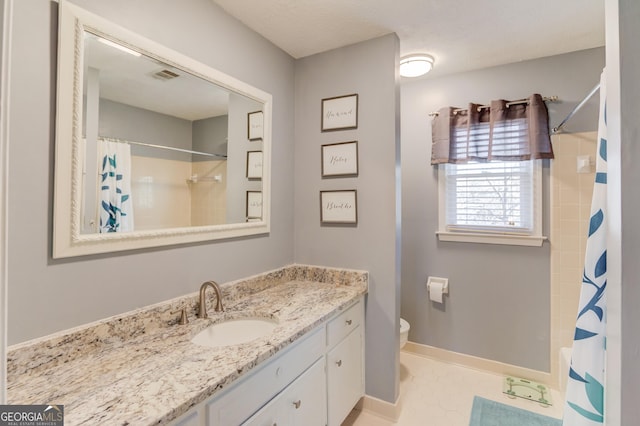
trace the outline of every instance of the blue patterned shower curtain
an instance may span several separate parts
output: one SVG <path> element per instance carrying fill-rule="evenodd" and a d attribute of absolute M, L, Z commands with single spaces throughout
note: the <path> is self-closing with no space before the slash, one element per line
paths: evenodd
<path fill-rule="evenodd" d="M 572 426 L 602 425 L 604 421 L 604 390 L 606 351 L 606 302 L 605 291 L 607 283 L 606 275 L 607 267 L 606 257 L 607 251 L 607 153 L 605 76 L 603 71 L 600 84 L 600 111 L 595 180 L 591 209 L 590 221 L 580 299 L 573 346 L 571 364 L 567 386 L 563 425 Z"/>
<path fill-rule="evenodd" d="M 133 209 L 131 197 L 131 156 L 130 145 L 101 139 L 98 142 L 99 177 L 98 175 L 99 203 L 99 233 L 133 231 Z"/>

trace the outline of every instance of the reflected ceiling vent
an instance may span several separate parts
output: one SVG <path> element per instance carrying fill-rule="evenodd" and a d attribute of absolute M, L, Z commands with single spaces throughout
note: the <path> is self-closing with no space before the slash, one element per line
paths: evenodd
<path fill-rule="evenodd" d="M 155 78 L 165 81 L 173 79 L 179 77 L 179 74 L 176 73 L 167 69 L 163 69 L 163 70 L 157 72 L 151 75 Z"/>

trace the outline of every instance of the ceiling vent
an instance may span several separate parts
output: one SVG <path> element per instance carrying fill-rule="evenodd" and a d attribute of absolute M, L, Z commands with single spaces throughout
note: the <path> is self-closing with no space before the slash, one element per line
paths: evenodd
<path fill-rule="evenodd" d="M 167 69 L 163 69 L 163 70 L 157 72 L 151 75 L 155 78 L 165 81 L 173 79 L 180 76 L 176 73 Z"/>

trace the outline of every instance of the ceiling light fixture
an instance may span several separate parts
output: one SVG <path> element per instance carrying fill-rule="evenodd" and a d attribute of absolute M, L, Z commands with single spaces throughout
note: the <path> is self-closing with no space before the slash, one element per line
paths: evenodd
<path fill-rule="evenodd" d="M 434 59 L 431 55 L 421 54 L 411 54 L 400 59 L 400 75 L 404 77 L 416 77 L 421 76 L 429 72 L 433 67 Z"/>
<path fill-rule="evenodd" d="M 97 37 L 98 41 L 104 44 L 122 51 L 134 56 L 139 57 L 142 55 L 138 52 L 119 44 L 110 40 L 101 37 Z"/>

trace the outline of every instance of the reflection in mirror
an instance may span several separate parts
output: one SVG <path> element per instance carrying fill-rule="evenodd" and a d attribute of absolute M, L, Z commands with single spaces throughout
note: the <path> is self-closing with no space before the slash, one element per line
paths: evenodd
<path fill-rule="evenodd" d="M 254 112 L 263 108 L 261 103 L 230 91 L 213 83 L 93 33 L 84 31 L 83 90 L 83 136 L 85 164 L 82 222 L 81 233 L 116 232 L 224 224 L 244 221 L 246 209 L 234 211 L 234 203 L 227 203 L 227 182 L 245 175 L 245 170 L 227 170 L 229 124 L 244 129 L 243 120 L 249 120 L 249 130 L 257 127 L 256 118 L 263 119 Z M 252 137 L 251 131 L 248 136 L 254 150 L 262 150 L 262 138 Z M 257 182 L 248 190 L 261 191 L 261 183 Z M 242 154 L 231 150 L 231 155 Z"/>
<path fill-rule="evenodd" d="M 212 68 L 116 25 L 65 0 L 60 0 L 54 216 L 53 257 L 56 258 L 269 233 L 270 193 L 271 95 Z M 247 192 L 256 194 L 248 206 Z"/>

